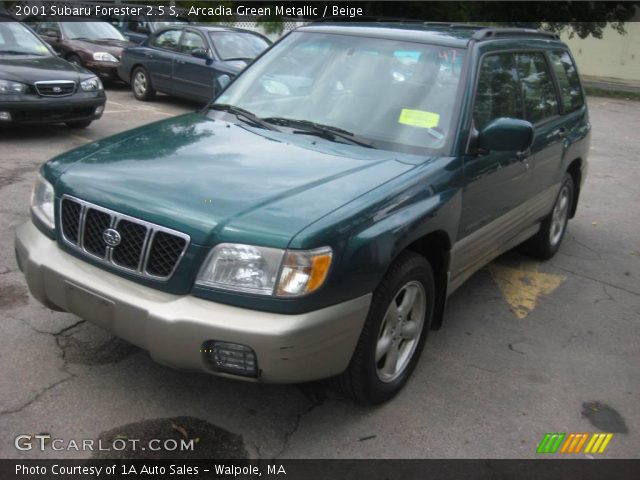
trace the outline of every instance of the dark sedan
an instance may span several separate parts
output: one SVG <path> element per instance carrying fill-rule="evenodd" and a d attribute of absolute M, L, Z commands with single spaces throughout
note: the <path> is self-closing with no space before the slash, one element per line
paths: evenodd
<path fill-rule="evenodd" d="M 175 25 L 163 29 L 150 36 L 142 45 L 126 49 L 123 55 L 118 71 L 121 79 L 131 84 L 134 95 L 138 100 L 152 100 L 157 91 L 198 101 L 207 102 L 226 84 L 272 43 L 266 37 L 251 31 L 227 27 L 210 26 Z"/>
<path fill-rule="evenodd" d="M 33 24 L 34 29 L 43 39 L 52 46 L 55 51 L 68 61 L 85 67 L 93 71 L 103 79 L 109 81 L 118 79 L 117 70 L 124 48 L 135 45 L 130 42 L 114 27 L 110 23 L 92 20 L 84 22 L 77 21 L 71 22 L 42 21 Z"/>
<path fill-rule="evenodd" d="M 5 125 L 37 123 L 65 123 L 72 128 L 83 128 L 102 115 L 106 99 L 101 82 L 94 74 L 81 67 L 70 63 L 60 58 L 26 25 L 0 17 L 0 126 Z"/>

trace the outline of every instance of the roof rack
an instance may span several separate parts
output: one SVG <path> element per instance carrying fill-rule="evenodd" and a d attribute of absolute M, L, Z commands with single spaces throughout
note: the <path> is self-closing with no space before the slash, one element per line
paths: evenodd
<path fill-rule="evenodd" d="M 520 37 L 524 36 L 531 37 L 546 38 L 558 40 L 560 38 L 558 34 L 550 32 L 545 32 L 533 29 L 513 28 L 484 28 L 473 34 L 472 39 L 478 41 L 509 37 Z"/>
<path fill-rule="evenodd" d="M 357 22 L 388 22 L 420 24 L 423 23 L 421 20 L 400 17 L 382 16 L 357 16 Z M 323 23 L 338 22 L 342 23 L 347 22 L 353 22 L 353 19 L 349 19 L 344 17 L 336 16 L 332 16 L 315 20 L 311 23 Z"/>

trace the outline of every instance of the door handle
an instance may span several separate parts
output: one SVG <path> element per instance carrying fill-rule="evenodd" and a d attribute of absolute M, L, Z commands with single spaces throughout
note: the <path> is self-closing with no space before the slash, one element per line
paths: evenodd
<path fill-rule="evenodd" d="M 179 64 L 185 64 L 185 61 L 181 60 L 176 60 L 176 63 Z"/>

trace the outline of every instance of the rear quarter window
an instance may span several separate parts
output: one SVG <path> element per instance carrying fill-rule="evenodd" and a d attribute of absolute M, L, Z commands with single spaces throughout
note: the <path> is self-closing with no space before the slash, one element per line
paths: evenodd
<path fill-rule="evenodd" d="M 584 103 L 581 84 L 576 66 L 568 52 L 563 51 L 561 52 L 551 52 L 549 56 L 551 64 L 557 78 L 564 110 L 565 113 L 575 110 L 581 107 Z"/>

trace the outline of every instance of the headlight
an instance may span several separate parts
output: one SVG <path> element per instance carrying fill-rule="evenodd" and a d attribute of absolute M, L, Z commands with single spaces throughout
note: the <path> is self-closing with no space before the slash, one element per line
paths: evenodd
<path fill-rule="evenodd" d="M 94 60 L 98 61 L 109 62 L 113 62 L 117 63 L 118 59 L 111 54 L 107 52 L 95 52 L 93 55 Z"/>
<path fill-rule="evenodd" d="M 0 79 L 0 94 L 18 94 L 25 93 L 27 86 L 21 83 L 5 80 Z"/>
<path fill-rule="evenodd" d="M 96 91 L 104 89 L 102 83 L 97 77 L 93 77 L 88 79 L 81 82 L 80 85 L 82 90 L 85 91 Z"/>
<path fill-rule="evenodd" d="M 205 261 L 197 277 L 196 284 L 202 286 L 263 295 L 272 295 L 290 297 L 305 295 L 318 289 L 325 281 L 331 264 L 332 254 L 329 247 L 305 251 L 287 250 L 238 244 L 225 243 L 216 246 Z"/>
<path fill-rule="evenodd" d="M 52 186 L 39 172 L 34 184 L 31 196 L 31 211 L 43 224 L 53 230 L 55 226 L 54 217 L 54 191 Z"/>

